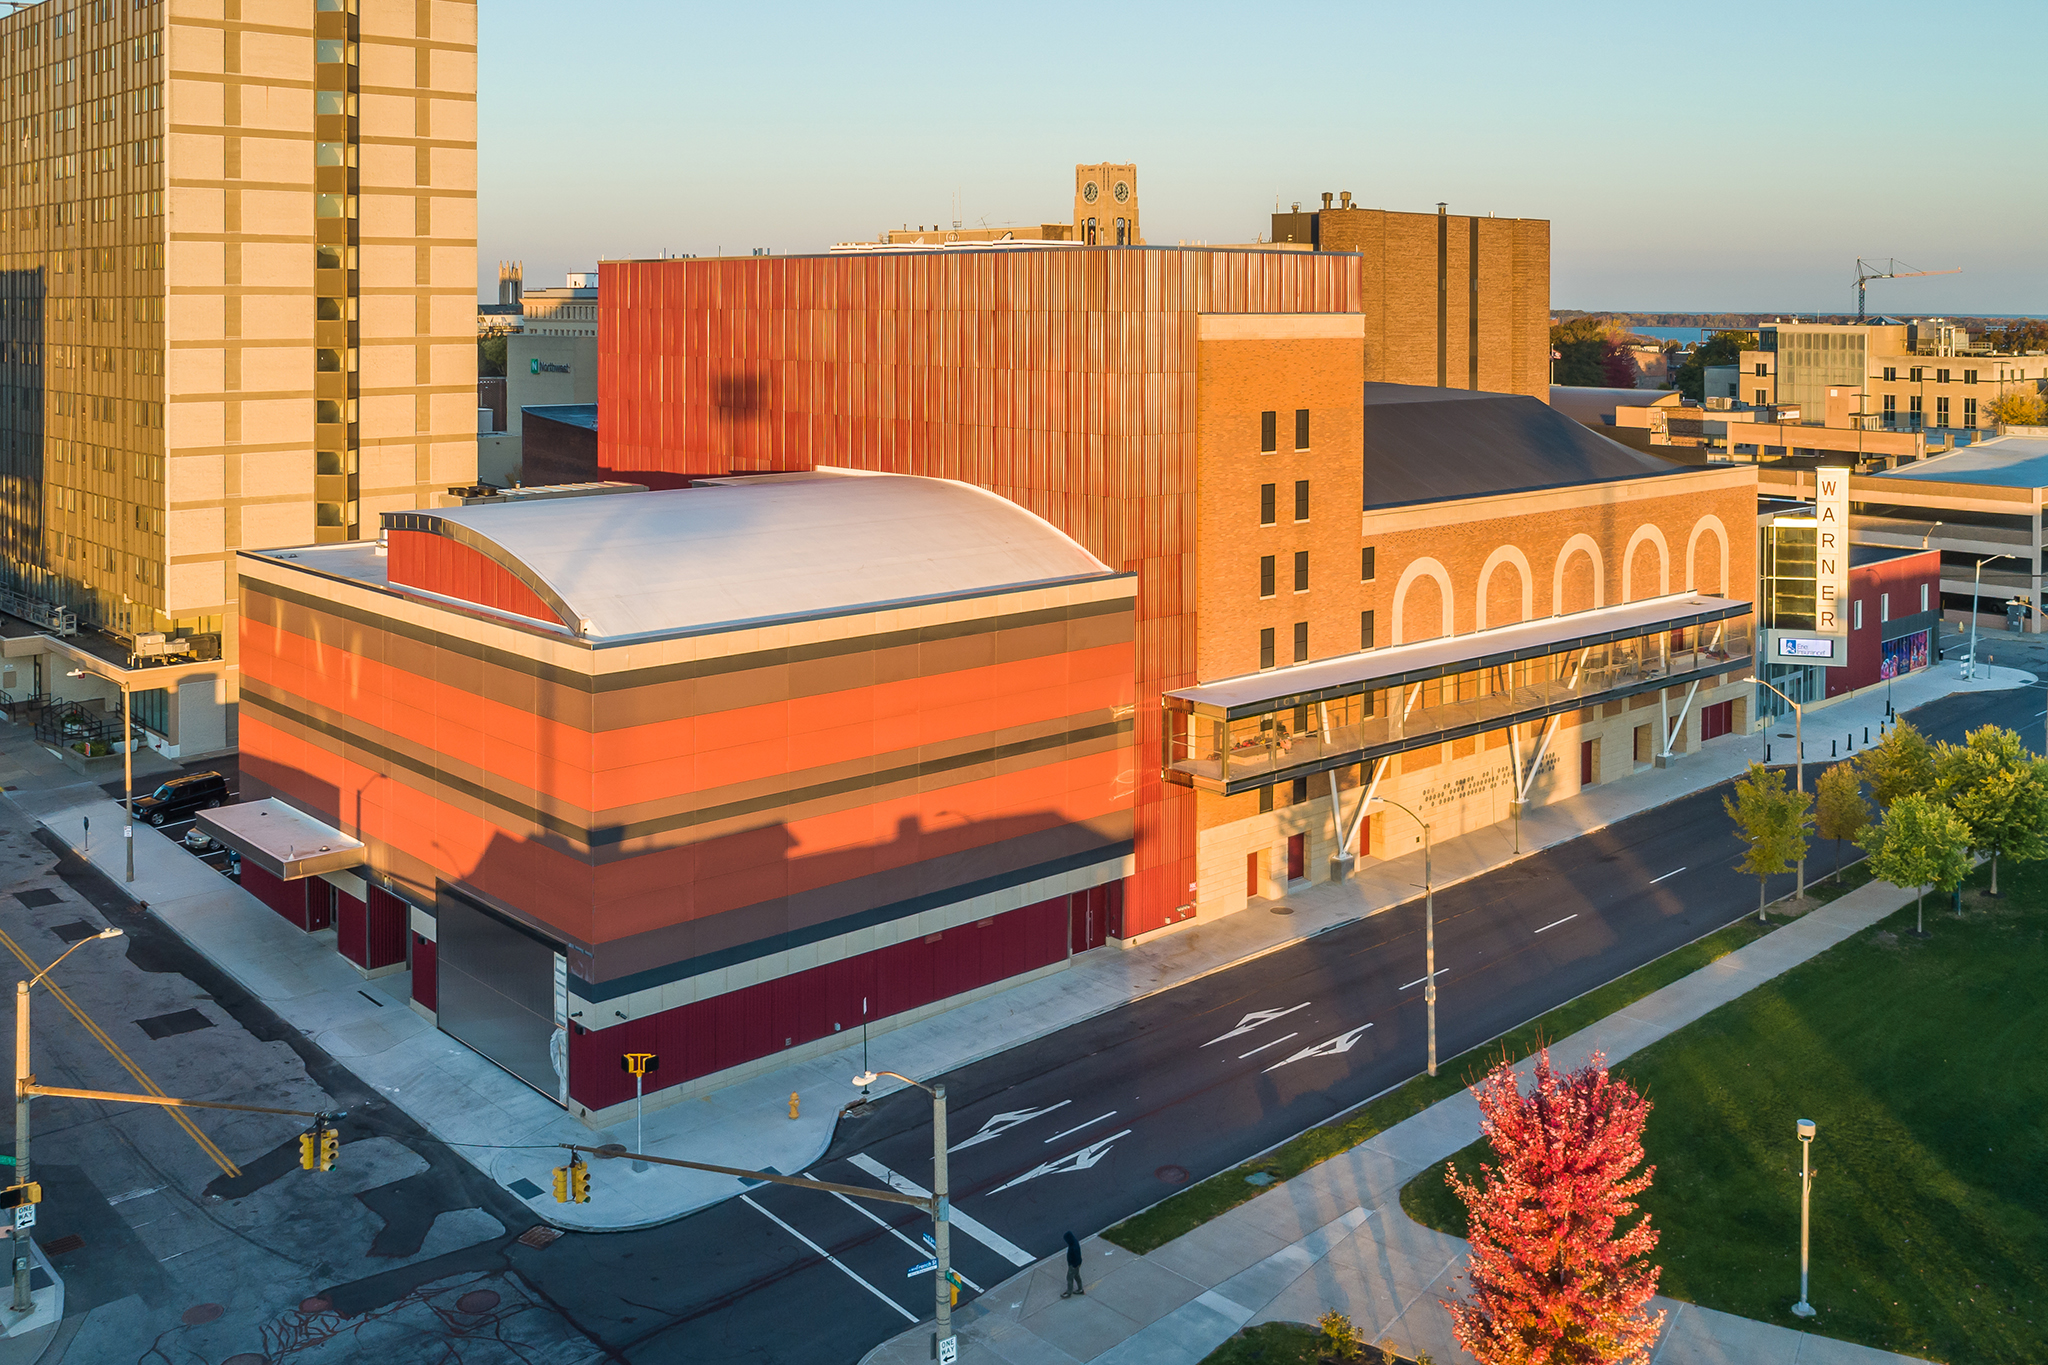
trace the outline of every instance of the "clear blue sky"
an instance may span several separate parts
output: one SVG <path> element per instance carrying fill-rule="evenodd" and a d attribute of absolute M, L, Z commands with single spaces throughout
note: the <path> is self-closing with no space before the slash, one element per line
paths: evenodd
<path fill-rule="evenodd" d="M 480 41 L 480 273 L 490 294 L 499 257 L 524 259 L 528 283 L 543 286 L 602 257 L 816 250 L 902 224 L 961 218 L 969 224 L 1069 219 L 1074 163 L 1122 159 L 1138 164 L 1146 240 L 1246 241 L 1268 229 L 1273 204 L 1348 189 L 1366 206 L 1543 217 L 1553 221 L 1552 307 L 1808 311 L 1852 308 L 1855 258 L 1896 256 L 1923 269 L 1963 267 L 1962 275 L 1872 285 L 1875 311 L 2048 314 L 2048 154 L 2042 150 L 2041 95 L 2048 82 L 2048 2 L 1935 3 L 1503 4 L 1084 5 L 1063 3 L 729 4 L 483 0 Z"/>

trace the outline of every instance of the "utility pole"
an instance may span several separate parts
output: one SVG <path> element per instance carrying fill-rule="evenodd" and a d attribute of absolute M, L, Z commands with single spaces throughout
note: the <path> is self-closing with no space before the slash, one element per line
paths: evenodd
<path fill-rule="evenodd" d="M 1800 1279 L 1800 1298 L 1791 1310 L 1797 1317 L 1812 1317 L 1817 1315 L 1808 1300 L 1808 1289 L 1811 1169 L 1810 1164 L 1810 1147 L 1817 1130 L 1813 1120 L 1801 1119 L 1796 1122 L 1796 1131 L 1802 1147 L 1801 1196 Z"/>

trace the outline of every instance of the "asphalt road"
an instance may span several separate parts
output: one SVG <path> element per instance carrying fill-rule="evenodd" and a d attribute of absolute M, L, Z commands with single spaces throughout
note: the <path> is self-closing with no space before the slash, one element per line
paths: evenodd
<path fill-rule="evenodd" d="M 1087 1235 L 1411 1077 L 1425 1062 L 1421 902 L 1414 902 L 1059 1032 L 943 1076 L 950 1097 L 955 1264 L 975 1286 L 991 1286 L 1058 1247 L 1064 1230 Z M 542 1255 L 513 1250 L 519 1269 L 622 1361 L 846 1362 L 931 1312 L 929 1275 L 909 1278 L 929 1222 L 909 1210 L 770 1185 L 674 1224 L 640 1233 L 569 1237 Z M 1446 1059 L 1754 910 L 1757 884 L 1732 869 L 1742 849 L 1721 807 L 1725 786 L 1685 798 L 1437 894 L 1439 1056 Z M 803 1174 L 843 1184 L 931 1183 L 929 1102 L 914 1090 L 883 1099 L 869 1118 L 844 1124 L 827 1157 Z M 1932 738 L 1955 740 L 1988 721 L 2018 727 L 2041 747 L 2043 692 L 2038 688 L 1947 699 L 1913 717 Z M 1809 784 L 1826 764 L 1809 736 Z"/>

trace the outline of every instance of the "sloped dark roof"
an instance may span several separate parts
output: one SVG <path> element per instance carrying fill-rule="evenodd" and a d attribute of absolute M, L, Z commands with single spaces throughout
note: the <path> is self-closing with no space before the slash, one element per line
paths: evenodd
<path fill-rule="evenodd" d="M 1364 506 L 1378 508 L 1682 472 L 1686 468 L 1634 451 L 1594 431 L 1533 397 L 1368 381 L 1364 386 Z"/>

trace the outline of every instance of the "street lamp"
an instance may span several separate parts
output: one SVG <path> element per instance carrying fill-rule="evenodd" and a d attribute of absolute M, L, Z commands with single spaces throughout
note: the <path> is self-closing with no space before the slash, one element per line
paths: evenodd
<path fill-rule="evenodd" d="M 1406 812 L 1422 828 L 1425 857 L 1425 963 L 1424 996 L 1427 1012 L 1427 1075 L 1435 1077 L 1437 1070 L 1436 1021 L 1437 989 L 1435 983 L 1434 948 L 1433 889 L 1430 824 L 1403 804 L 1378 796 L 1378 801 Z"/>
<path fill-rule="evenodd" d="M 69 955 L 89 941 L 122 937 L 123 930 L 110 927 L 74 944 L 47 967 L 30 978 L 17 983 L 16 1073 L 16 1144 L 14 1183 L 22 1186 L 30 1182 L 30 1142 L 29 1085 L 33 1082 L 30 1051 L 30 990 Z M 28 1312 L 32 1306 L 30 1284 L 29 1227 L 17 1222 L 11 1233 L 15 1242 L 13 1261 L 13 1312 Z"/>
<path fill-rule="evenodd" d="M 1981 587 L 1981 569 L 1983 564 L 1997 558 L 2018 557 L 2003 552 L 1978 559 L 1975 566 L 1973 582 L 1971 632 L 1968 654 L 1963 676 L 1974 679 L 1975 652 L 1977 637 L 1977 620 Z"/>
<path fill-rule="evenodd" d="M 126 681 L 82 668 L 70 670 L 67 675 L 72 678 L 96 677 L 116 684 L 122 692 L 124 783 L 124 806 L 127 818 L 124 822 L 125 866 L 125 880 L 132 883 L 134 879 L 134 860 L 132 767 L 133 731 L 130 685 Z"/>
<path fill-rule="evenodd" d="M 1802 1150 L 1802 1168 L 1800 1262 L 1800 1299 L 1790 1310 L 1796 1315 L 1806 1319 L 1817 1315 L 1808 1301 L 1809 1232 L 1810 1189 L 1813 1172 L 1810 1166 L 1810 1145 L 1816 1134 L 1816 1124 L 1810 1119 L 1798 1119 L 1796 1129 Z"/>
<path fill-rule="evenodd" d="M 1796 766 L 1795 791 L 1803 794 L 1803 706 L 1773 685 L 1753 675 L 1747 681 L 1768 689 L 1777 695 L 1793 708 L 1795 715 L 1795 762 Z M 1805 859 L 1802 853 L 1797 870 L 1796 897 L 1804 902 L 1804 867 Z M 1759 915 L 1760 922 L 1765 919 L 1765 912 L 1760 908 Z"/>
<path fill-rule="evenodd" d="M 864 1091 L 882 1076 L 888 1076 L 927 1092 L 932 1097 L 934 1156 L 932 1211 L 934 1225 L 933 1241 L 935 1254 L 935 1329 L 933 1359 L 948 1359 L 954 1345 L 951 1321 L 950 1224 L 947 1125 L 945 1089 L 942 1083 L 927 1085 L 896 1072 L 869 1070 L 853 1078 L 852 1083 Z"/>

